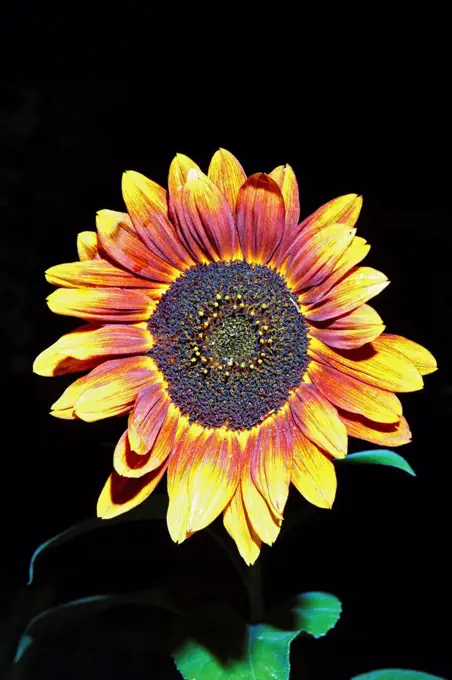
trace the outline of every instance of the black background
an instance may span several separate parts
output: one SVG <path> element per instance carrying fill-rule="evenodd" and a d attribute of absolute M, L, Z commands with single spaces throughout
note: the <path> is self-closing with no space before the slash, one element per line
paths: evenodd
<path fill-rule="evenodd" d="M 407 336 L 427 346 L 437 356 L 440 370 L 426 379 L 425 391 L 402 396 L 414 441 L 400 450 L 417 472 L 416 479 L 387 468 L 340 467 L 338 497 L 332 513 L 318 511 L 308 529 L 299 528 L 263 552 L 264 590 L 269 603 L 301 590 L 319 589 L 336 593 L 345 605 L 341 622 L 325 640 L 295 643 L 293 677 L 302 677 L 301 654 L 312 678 L 346 679 L 372 668 L 393 666 L 420 669 L 450 678 L 450 452 L 448 428 L 452 416 L 449 355 L 451 294 L 450 149 L 445 19 L 434 12 L 396 16 L 393 9 L 369 9 L 366 17 L 345 10 L 332 17 L 324 7 L 315 17 L 302 8 L 297 16 L 284 5 L 244 17 L 242 10 L 159 9 L 155 4 L 140 14 L 132 4 L 108 12 L 38 9 L 19 2 L 6 12 L 2 23 L 3 73 L 0 101 L 1 319 L 2 419 L 2 547 L 0 593 L 7 628 L 11 603 L 26 581 L 28 558 L 38 543 L 93 512 L 98 494 L 109 472 L 114 444 L 123 428 L 122 420 L 86 424 L 54 420 L 47 412 L 71 378 L 46 379 L 31 374 L 33 357 L 76 323 L 49 313 L 44 300 L 51 289 L 42 274 L 50 265 L 76 260 L 76 233 L 94 228 L 94 214 L 100 208 L 123 209 L 120 188 L 121 172 L 132 168 L 165 185 L 169 163 L 176 152 L 188 154 L 204 169 L 219 145 L 233 151 L 249 174 L 287 162 L 295 169 L 300 187 L 303 217 L 330 198 L 353 191 L 365 195 L 358 231 L 373 245 L 366 263 L 384 271 L 393 283 L 374 303 L 391 332 Z M 161 524 L 139 523 L 107 528 L 52 553 L 38 568 L 37 585 L 54 584 L 57 600 L 102 592 L 136 590 L 167 580 L 190 599 L 202 584 L 245 605 L 239 580 L 218 547 L 205 532 L 176 548 Z M 122 610 L 60 633 L 43 645 L 31 678 L 178 678 L 149 620 L 150 612 Z M 351 440 L 351 451 L 367 447 Z M 290 499 L 302 511 L 304 502 Z"/>

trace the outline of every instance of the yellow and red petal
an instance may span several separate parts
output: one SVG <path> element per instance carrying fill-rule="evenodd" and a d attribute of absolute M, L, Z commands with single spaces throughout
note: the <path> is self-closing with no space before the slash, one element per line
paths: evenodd
<path fill-rule="evenodd" d="M 154 457 L 165 457 L 164 450 L 170 450 L 173 445 L 179 419 L 178 409 L 172 403 L 166 391 L 160 382 L 147 386 L 139 393 L 133 410 L 129 417 L 129 439 L 133 450 L 139 455 L 146 455 L 152 448 Z"/>
<path fill-rule="evenodd" d="M 187 536 L 206 527 L 221 514 L 231 499 L 237 487 L 239 481 L 241 467 L 240 463 L 241 455 L 238 441 L 234 433 L 226 430 L 219 429 L 212 431 L 206 430 L 196 439 L 186 438 L 183 445 L 178 448 L 175 474 L 177 478 L 173 483 L 170 492 L 170 505 L 168 511 L 168 517 L 173 514 L 171 506 L 175 502 L 177 507 L 179 501 L 174 496 L 182 492 L 186 494 L 188 505 L 185 529 Z M 180 475 L 184 476 L 184 480 L 179 479 Z"/>
<path fill-rule="evenodd" d="M 328 509 L 332 508 L 336 493 L 337 483 L 335 469 L 331 460 L 309 439 L 302 433 L 298 427 L 293 426 L 293 459 L 291 473 L 291 481 L 303 497 L 309 502 L 318 507 Z"/>
<path fill-rule="evenodd" d="M 80 261 L 87 261 L 96 259 L 100 257 L 98 251 L 98 242 L 97 233 L 93 231 L 85 231 L 79 233 L 77 236 L 77 250 Z"/>
<path fill-rule="evenodd" d="M 166 469 L 166 463 L 159 468 L 137 479 L 129 479 L 118 475 L 114 470 L 108 479 L 100 495 L 97 505 L 97 516 L 102 519 L 111 519 L 124 513 L 134 508 L 147 499 L 153 491 L 164 474 Z"/>
<path fill-rule="evenodd" d="M 296 424 L 306 437 L 333 456 L 341 458 L 347 454 L 347 435 L 346 430 L 338 415 L 336 408 L 330 403 L 314 385 L 302 384 L 297 390 L 289 402 L 293 418 Z"/>
<path fill-rule="evenodd" d="M 52 284 L 58 286 L 74 288 L 93 287 L 115 287 L 138 288 L 157 288 L 156 284 L 146 279 L 138 277 L 122 269 L 116 267 L 106 260 L 98 259 L 68 263 L 53 266 L 46 271 L 45 274 L 47 281 Z"/>
<path fill-rule="evenodd" d="M 233 214 L 235 213 L 237 198 L 240 189 L 246 180 L 246 174 L 243 168 L 237 159 L 229 151 L 220 148 L 213 156 L 210 163 L 208 171 L 208 176 L 212 181 L 220 190 L 225 197 L 229 204 Z"/>
<path fill-rule="evenodd" d="M 152 336 L 146 328 L 141 328 L 135 325 L 124 325 L 98 326 L 89 324 L 85 325 L 62 337 L 38 356 L 33 365 L 33 371 L 39 375 L 50 376 L 92 368 L 107 358 L 125 354 L 129 355 L 146 353 L 152 346 Z"/>
<path fill-rule="evenodd" d="M 209 261 L 227 261 L 239 256 L 240 252 L 238 238 L 232 213 L 228 201 L 222 193 L 208 177 L 202 173 L 193 169 L 189 171 L 182 195 L 182 199 L 186 226 L 185 238 L 189 242 L 190 250 L 199 262 L 205 261 L 206 256 Z"/>
<path fill-rule="evenodd" d="M 368 384 L 331 366 L 311 360 L 308 369 L 310 379 L 320 391 L 335 407 L 344 409 L 351 412 L 361 414 L 377 422 L 390 423 L 398 422 L 402 415 L 402 406 L 397 396 L 393 393 Z"/>
<path fill-rule="evenodd" d="M 247 565 L 252 565 L 257 559 L 260 553 L 261 547 L 261 541 L 252 527 L 247 516 L 245 509 L 240 485 L 238 485 L 233 497 L 224 512 L 224 525 L 227 531 L 236 544 L 240 554 Z"/>
<path fill-rule="evenodd" d="M 245 449 L 241 481 L 241 488 L 244 506 L 252 531 L 259 537 L 261 541 L 269 545 L 273 544 L 279 534 L 281 527 L 282 519 L 275 516 L 265 498 L 259 491 L 254 483 L 251 468 L 251 447 L 256 433 L 252 432 L 249 437 L 248 443 Z"/>
<path fill-rule="evenodd" d="M 304 305 L 312 305 L 320 301 L 349 271 L 363 260 L 367 255 L 370 249 L 370 245 L 363 238 L 355 236 L 350 245 L 342 255 L 335 266 L 331 274 L 320 284 L 300 294 L 300 302 Z"/>
<path fill-rule="evenodd" d="M 355 309 L 373 297 L 379 294 L 389 283 L 387 277 L 381 272 L 370 267 L 356 267 L 335 286 L 315 305 L 307 305 L 302 301 L 304 314 L 309 320 L 322 321 L 342 315 Z"/>
<path fill-rule="evenodd" d="M 285 228 L 285 213 L 284 200 L 280 189 L 275 181 L 264 173 L 258 173 L 249 177 L 240 189 L 237 201 L 237 210 L 236 217 L 241 249 L 245 260 L 252 263 L 265 264 L 270 261 L 283 237 Z"/>
<path fill-rule="evenodd" d="M 374 341 L 356 349 L 348 350 L 340 350 L 329 347 L 316 338 L 311 338 L 309 347 L 308 354 L 318 361 L 325 363 L 364 382 L 389 391 L 404 392 L 416 391 L 422 388 L 423 382 L 421 375 L 414 365 L 403 355 L 380 341 L 381 336 Z"/>
<path fill-rule="evenodd" d="M 309 287 L 319 285 L 332 273 L 337 263 L 354 238 L 356 230 L 345 228 L 341 225 L 333 225 L 317 231 L 304 237 L 303 233 L 294 242 L 293 247 L 289 249 L 287 260 L 282 267 L 286 273 L 286 277 L 292 289 L 297 293 Z"/>
<path fill-rule="evenodd" d="M 289 494 L 291 460 L 292 456 L 291 443 L 288 439 L 287 425 L 284 417 L 278 416 L 270 416 L 258 427 L 255 437 L 251 438 L 248 449 L 252 479 L 256 487 L 266 501 L 277 518 L 282 519 L 284 508 Z"/>
<path fill-rule="evenodd" d="M 314 226 L 317 228 L 322 228 L 337 223 L 343 224 L 351 228 L 355 225 L 359 216 L 362 206 L 362 197 L 355 194 L 348 194 L 331 200 L 319 208 L 305 219 L 300 225 L 300 231 L 310 226 Z"/>
<path fill-rule="evenodd" d="M 134 227 L 140 238 L 150 251 L 154 255 L 181 272 L 193 265 L 193 260 L 179 239 L 175 229 L 168 216 L 168 200 L 166 190 L 156 183 L 138 172 L 128 171 L 123 174 L 122 186 L 123 196 Z"/>
<path fill-rule="evenodd" d="M 174 413 L 170 413 L 169 417 L 160 427 L 156 429 L 155 435 L 149 443 L 149 448 L 144 454 L 138 453 L 133 449 L 130 436 L 130 424 L 128 430 L 123 434 L 118 443 L 114 452 L 113 465 L 116 472 L 122 476 L 130 478 L 140 477 L 147 473 L 160 467 L 167 459 L 172 452 L 175 444 L 175 438 L 177 430 L 178 418 L 174 417 Z M 171 407 L 175 410 L 174 406 Z"/>
<path fill-rule="evenodd" d="M 189 158 L 183 154 L 177 154 L 170 165 L 168 178 L 169 200 L 169 212 L 177 234 L 181 242 L 193 258 L 186 235 L 188 228 L 185 221 L 185 217 L 183 205 L 183 190 L 187 180 L 188 172 L 192 169 L 201 172 L 200 167 Z"/>
<path fill-rule="evenodd" d="M 415 365 L 421 375 L 427 375 L 437 370 L 437 363 L 435 357 L 426 348 L 415 342 L 401 336 L 385 333 L 379 337 L 380 343 L 392 349 L 401 353 Z"/>
<path fill-rule="evenodd" d="M 61 397 L 53 404 L 52 409 L 56 416 L 60 410 L 72 409 L 74 416 L 89 422 L 112 416 L 120 415 L 130 411 L 140 390 L 147 384 L 160 380 L 154 361 L 146 356 L 137 356 L 111 360 L 105 362 L 93 370 L 87 375 L 80 378 L 67 388 Z"/>
<path fill-rule="evenodd" d="M 151 251 L 138 236 L 128 214 L 105 209 L 98 211 L 96 219 L 99 241 L 108 258 L 126 270 L 136 275 L 160 284 L 169 284 L 181 273 L 178 269 L 163 260 Z"/>
<path fill-rule="evenodd" d="M 365 304 L 350 312 L 335 319 L 324 322 L 311 322 L 309 331 L 311 335 L 317 338 L 331 347 L 342 349 L 349 349 L 358 348 L 365 344 L 374 340 L 384 331 L 385 327 L 380 316 L 373 308 Z"/>
<path fill-rule="evenodd" d="M 361 415 L 355 414 L 340 410 L 339 415 L 346 428 L 349 435 L 356 438 L 371 442 L 384 447 L 388 446 L 393 447 L 408 444 L 411 440 L 412 436 L 406 419 L 402 416 L 399 422 L 390 424 L 380 423 L 370 420 Z"/>
<path fill-rule="evenodd" d="M 297 232 L 300 213 L 299 189 L 295 174 L 290 165 L 286 164 L 277 167 L 269 173 L 269 176 L 276 181 L 281 190 L 285 206 L 285 231 L 283 240 L 278 248 L 283 256 L 288 250 Z M 280 264 L 279 258 L 276 258 L 276 267 Z"/>
<path fill-rule="evenodd" d="M 105 357 L 99 357 L 82 360 L 76 359 L 59 352 L 56 347 L 57 343 L 40 353 L 33 363 L 33 372 L 41 376 L 48 377 L 53 377 L 73 373 L 85 372 L 94 368 L 104 361 Z"/>
<path fill-rule="evenodd" d="M 63 315 L 81 318 L 91 322 L 106 323 L 124 322 L 130 323 L 148 320 L 155 306 L 152 300 L 142 292 L 117 288 L 104 289 L 90 288 L 59 288 L 48 296 L 47 303 L 52 312 Z"/>

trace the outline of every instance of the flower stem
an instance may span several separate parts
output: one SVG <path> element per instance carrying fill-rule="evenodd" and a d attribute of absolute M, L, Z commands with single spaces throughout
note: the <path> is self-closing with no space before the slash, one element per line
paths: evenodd
<path fill-rule="evenodd" d="M 238 572 L 243 582 L 247 592 L 250 622 L 255 624 L 262 619 L 263 613 L 263 603 L 261 587 L 261 570 L 259 561 L 247 568 L 240 559 L 234 545 L 230 545 L 216 529 L 208 526 L 207 531 L 225 551 Z"/>
<path fill-rule="evenodd" d="M 247 573 L 247 588 L 249 607 L 249 611 L 250 623 L 256 623 L 262 620 L 264 607 L 263 606 L 260 559 L 255 564 L 249 567 Z"/>

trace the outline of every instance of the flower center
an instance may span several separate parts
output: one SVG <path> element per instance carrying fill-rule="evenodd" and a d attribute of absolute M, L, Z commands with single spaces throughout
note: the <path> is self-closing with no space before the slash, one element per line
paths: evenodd
<path fill-rule="evenodd" d="M 266 266 L 237 261 L 196 265 L 179 277 L 162 297 L 148 324 L 155 341 L 150 354 L 165 377 L 172 400 L 190 420 L 206 427 L 226 427 L 233 430 L 250 429 L 283 406 L 292 390 L 298 386 L 308 363 L 307 350 L 307 327 L 297 305 L 295 296 L 291 294 L 282 276 Z"/>

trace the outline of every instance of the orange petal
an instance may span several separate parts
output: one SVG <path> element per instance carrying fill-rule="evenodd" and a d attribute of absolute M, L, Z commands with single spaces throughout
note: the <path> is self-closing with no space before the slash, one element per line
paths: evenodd
<path fill-rule="evenodd" d="M 194 264 L 186 249 L 180 241 L 168 215 L 167 192 L 159 185 L 138 172 L 128 171 L 123 174 L 122 188 L 124 200 L 136 231 L 139 236 L 151 253 L 181 272 Z"/>
<path fill-rule="evenodd" d="M 343 349 L 351 349 L 360 347 L 365 344 L 374 340 L 382 333 L 385 327 L 381 318 L 375 310 L 368 305 L 364 304 L 343 316 L 326 322 L 320 322 L 319 326 L 314 325 L 316 322 L 311 322 L 309 333 L 329 346 Z"/>
<path fill-rule="evenodd" d="M 350 245 L 342 255 L 336 264 L 331 274 L 320 284 L 300 294 L 300 301 L 303 305 L 314 304 L 320 301 L 333 286 L 337 283 L 355 266 L 364 259 L 370 250 L 370 246 L 363 238 L 355 236 Z"/>
<path fill-rule="evenodd" d="M 213 156 L 210 163 L 208 171 L 208 176 L 219 189 L 226 198 L 231 208 L 233 214 L 234 214 L 239 190 L 246 180 L 246 175 L 240 163 L 229 151 L 220 148 Z"/>
<path fill-rule="evenodd" d="M 193 169 L 200 173 L 201 171 L 198 165 L 189 158 L 183 154 L 177 154 L 170 165 L 168 178 L 169 198 L 169 211 L 179 239 L 195 261 L 197 261 L 191 252 L 189 246 L 189 241 L 186 236 L 189 232 L 185 220 L 185 215 L 183 205 L 183 191 L 188 175 L 189 170 Z"/>
<path fill-rule="evenodd" d="M 308 367 L 309 376 L 321 393 L 332 403 L 336 406 L 351 412 L 361 414 L 375 421 L 386 423 L 398 422 L 402 415 L 402 405 L 395 394 L 367 384 L 347 374 L 332 367 L 312 360 Z"/>
<path fill-rule="evenodd" d="M 389 424 L 379 423 L 370 420 L 361 415 L 340 411 L 339 415 L 346 428 L 349 435 L 361 439 L 383 446 L 393 447 L 402 445 L 410 442 L 412 437 L 407 421 L 403 416 L 398 423 Z"/>
<path fill-rule="evenodd" d="M 192 169 L 188 174 L 182 196 L 185 219 L 187 230 L 184 235 L 190 244 L 190 249 L 196 257 L 196 261 L 204 261 L 205 257 L 210 261 L 230 260 L 240 252 L 236 230 L 231 210 L 228 202 L 216 185 L 204 174 Z"/>
<path fill-rule="evenodd" d="M 148 498 L 164 474 L 166 467 L 166 463 L 158 469 L 152 471 L 138 479 L 127 479 L 120 476 L 115 472 L 110 475 L 100 495 L 97 505 L 97 517 L 104 519 L 111 519 L 132 509 Z"/>
<path fill-rule="evenodd" d="M 266 500 L 258 490 L 253 480 L 251 469 L 251 454 L 255 444 L 256 431 L 254 430 L 250 435 L 247 446 L 244 452 L 244 461 L 241 482 L 241 488 L 245 509 L 253 532 L 265 543 L 272 545 L 280 532 L 282 520 L 272 513 Z"/>
<path fill-rule="evenodd" d="M 335 498 L 337 483 L 334 465 L 328 457 L 294 425 L 293 430 L 293 460 L 291 474 L 291 481 L 300 493 L 307 501 L 320 508 L 331 508 Z"/>
<path fill-rule="evenodd" d="M 339 283 L 328 292 L 316 306 L 303 306 L 303 312 L 308 319 L 317 321 L 321 321 L 342 315 L 356 308 L 381 292 L 389 283 L 386 276 L 381 272 L 369 267 L 356 267 Z"/>
<path fill-rule="evenodd" d="M 333 456 L 341 458 L 347 454 L 347 434 L 345 428 L 339 419 L 337 411 L 334 407 L 319 391 L 314 385 L 302 384 L 295 393 L 294 397 L 290 401 L 291 412 L 297 426 L 310 440 Z"/>
<path fill-rule="evenodd" d="M 125 354 L 129 355 L 147 352 L 152 346 L 152 336 L 146 329 L 130 325 L 104 326 L 85 325 L 62 337 L 38 356 L 33 365 L 33 372 L 43 376 L 53 376 L 65 373 L 92 368 L 107 357 Z M 82 368 L 86 364 L 86 369 Z"/>
<path fill-rule="evenodd" d="M 154 362 L 148 357 L 139 356 L 107 361 L 93 370 L 87 375 L 80 378 L 67 388 L 61 397 L 53 404 L 52 409 L 57 417 L 60 410 L 72 409 L 74 415 L 88 422 L 125 413 L 131 410 L 138 393 L 146 384 L 160 380 Z"/>
<path fill-rule="evenodd" d="M 109 258 L 128 271 L 157 283 L 170 284 L 181 272 L 163 260 L 152 252 L 138 236 L 128 214 L 109 210 L 100 210 L 97 214 L 96 221 L 98 232 L 99 241 Z"/>
<path fill-rule="evenodd" d="M 282 519 L 285 505 L 288 497 L 290 481 L 290 472 L 292 453 L 285 431 L 286 427 L 286 420 L 280 416 L 268 417 L 258 428 L 257 434 L 250 446 L 250 453 L 251 461 L 250 466 L 252 478 L 256 487 L 265 499 L 277 518 Z"/>
<path fill-rule="evenodd" d="M 401 353 L 415 365 L 421 375 L 426 375 L 436 371 L 437 367 L 436 359 L 427 349 L 415 342 L 401 336 L 390 334 L 382 334 L 379 339 L 380 344 L 386 345 L 388 347 Z"/>
<path fill-rule="evenodd" d="M 274 179 L 280 188 L 284 200 L 285 210 L 285 233 L 278 250 L 278 255 L 275 254 L 275 266 L 279 267 L 281 263 L 279 254 L 286 254 L 293 241 L 298 230 L 298 225 L 300 210 L 299 189 L 295 174 L 290 165 L 286 164 L 285 166 L 279 166 L 272 171 L 269 176 Z"/>
<path fill-rule="evenodd" d="M 341 225 L 332 225 L 321 230 L 317 230 L 313 233 L 308 233 L 306 237 L 302 233 L 294 242 L 293 246 L 288 253 L 288 260 L 284 268 L 289 282 L 293 290 L 297 293 L 308 287 L 317 286 L 331 274 L 340 258 L 353 240 L 355 235 L 355 230 L 346 228 Z"/>
<path fill-rule="evenodd" d="M 236 544 L 240 554 L 247 565 L 252 565 L 257 559 L 260 553 L 261 546 L 261 542 L 251 525 L 246 514 L 240 485 L 239 484 L 232 499 L 226 508 L 224 515 L 224 525 L 227 531 Z"/>
<path fill-rule="evenodd" d="M 403 355 L 381 342 L 380 338 L 359 348 L 351 350 L 344 350 L 334 349 L 329 347 L 316 338 L 311 338 L 308 351 L 309 355 L 321 362 L 330 365 L 339 370 L 367 383 L 390 391 L 405 392 L 415 391 L 422 388 L 423 382 L 421 375 L 413 364 Z"/>
<path fill-rule="evenodd" d="M 270 261 L 283 236 L 285 227 L 285 212 L 283 196 L 276 182 L 263 172 L 250 176 L 240 189 L 237 201 L 237 225 L 241 247 L 245 259 L 249 262 L 265 264 Z"/>
<path fill-rule="evenodd" d="M 137 322 L 149 319 L 154 308 L 154 304 L 149 297 L 141 292 L 116 288 L 107 289 L 85 288 L 59 288 L 48 296 L 47 303 L 52 312 L 63 315 L 78 317 L 90 321 L 104 323 L 127 322 Z"/>
<path fill-rule="evenodd" d="M 160 436 L 166 441 L 174 430 L 178 420 L 174 412 L 174 406 L 169 415 L 168 410 L 171 402 L 162 384 L 155 383 L 145 387 L 138 395 L 134 408 L 129 417 L 129 439 L 133 450 L 139 455 L 144 455 L 150 451 Z M 166 446 L 171 446 L 174 441 L 170 441 Z M 161 432 L 165 425 L 165 432 Z"/>
<path fill-rule="evenodd" d="M 97 233 L 93 231 L 86 231 L 80 232 L 77 236 L 77 249 L 80 261 L 84 261 L 93 260 L 99 258 L 98 249 Z"/>
<path fill-rule="evenodd" d="M 54 266 L 48 269 L 45 273 L 46 278 L 48 282 L 54 285 L 73 288 L 88 287 L 94 286 L 97 287 L 112 287 L 155 288 L 156 284 L 143 278 L 139 278 L 121 269 L 102 259 L 95 259 L 86 261 L 67 263 Z"/>

